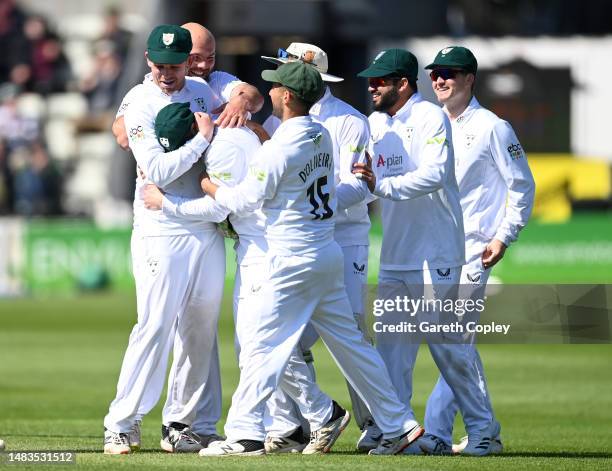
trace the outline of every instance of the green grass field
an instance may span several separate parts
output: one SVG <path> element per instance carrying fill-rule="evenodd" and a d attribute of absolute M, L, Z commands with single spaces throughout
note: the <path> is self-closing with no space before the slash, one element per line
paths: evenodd
<path fill-rule="evenodd" d="M 329 455 L 312 457 L 292 456 L 275 456 L 205 460 L 196 456 L 166 455 L 159 451 L 160 406 L 153 410 L 143 423 L 143 451 L 129 456 L 106 456 L 102 454 L 102 420 L 113 397 L 122 356 L 135 315 L 135 303 L 132 295 L 103 294 L 69 298 L 0 300 L 0 437 L 6 441 L 8 450 L 73 450 L 78 452 L 78 467 L 101 469 L 128 467 L 143 469 L 177 469 L 203 467 L 222 469 L 312 469 L 316 468 L 343 469 L 360 466 L 375 469 L 405 468 L 438 470 L 485 469 L 612 469 L 612 404 L 611 345 L 486 345 L 481 348 L 497 413 L 502 424 L 506 450 L 503 456 L 482 458 L 448 457 L 367 457 L 353 452 L 358 431 L 354 423 L 347 429 Z M 220 329 L 224 395 L 224 407 L 226 411 L 238 378 L 233 351 L 231 315 L 224 309 Z M 343 379 L 324 348 L 318 344 L 315 353 L 318 376 L 324 390 L 345 405 L 350 404 Z M 435 369 L 427 351 L 423 347 L 416 370 L 413 405 L 418 416 L 422 418 L 425 401 L 436 377 Z M 456 437 L 462 435 L 462 426 L 457 424 Z"/>

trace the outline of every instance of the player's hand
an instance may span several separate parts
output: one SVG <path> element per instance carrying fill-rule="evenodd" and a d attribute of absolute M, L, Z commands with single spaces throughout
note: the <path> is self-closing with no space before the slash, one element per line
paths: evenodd
<path fill-rule="evenodd" d="M 208 114 L 201 112 L 194 113 L 199 133 L 205 137 L 208 142 L 211 142 L 213 137 L 214 127 L 215 125 L 211 118 Z"/>
<path fill-rule="evenodd" d="M 507 246 L 502 242 L 494 238 L 487 246 L 484 251 L 481 257 L 482 263 L 484 268 L 487 269 L 491 268 L 500 261 L 503 257 L 507 248 Z"/>
<path fill-rule="evenodd" d="M 366 163 L 357 163 L 353 164 L 353 169 L 352 173 L 358 178 L 365 180 L 371 193 L 374 192 L 376 185 L 376 177 L 372 169 L 372 161 L 371 157 L 367 151 L 366 154 Z"/>
<path fill-rule="evenodd" d="M 125 126 L 124 117 L 120 115 L 113 123 L 112 128 L 112 132 L 115 138 L 118 145 L 124 150 L 128 151 L 130 150 L 127 132 Z"/>
<path fill-rule="evenodd" d="M 149 184 L 144 186 L 142 194 L 144 202 L 145 208 L 152 210 L 161 210 L 163 202 L 163 192 L 156 186 L 152 184 Z"/>
<path fill-rule="evenodd" d="M 203 192 L 214 198 L 218 186 L 211 181 L 209 176 L 205 170 L 200 176 L 200 185 Z"/>
<path fill-rule="evenodd" d="M 251 120 L 247 120 L 245 124 L 248 128 L 256 134 L 262 144 L 271 138 L 268 133 L 262 125 L 256 122 Z"/>
<path fill-rule="evenodd" d="M 222 128 L 229 127 L 239 127 L 244 126 L 249 116 L 248 107 L 248 101 L 240 95 L 236 95 L 230 99 L 227 103 L 218 108 L 211 113 L 215 114 L 221 112 L 221 113 L 215 121 L 215 124 Z"/>

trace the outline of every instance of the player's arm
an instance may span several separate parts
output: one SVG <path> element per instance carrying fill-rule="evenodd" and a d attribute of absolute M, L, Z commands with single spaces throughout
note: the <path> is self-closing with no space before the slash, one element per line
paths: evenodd
<path fill-rule="evenodd" d="M 371 193 L 368 187 L 367 182 L 356 176 L 353 172 L 355 163 L 367 164 L 365 155 L 370 136 L 368 123 L 364 120 L 352 115 L 348 115 L 345 120 L 340 130 L 339 154 L 340 172 L 340 180 L 336 187 L 337 207 L 340 210 L 348 208 L 367 199 Z"/>
<path fill-rule="evenodd" d="M 202 189 L 219 203 L 233 213 L 240 214 L 251 212 L 260 208 L 264 200 L 273 198 L 276 193 L 279 184 L 286 169 L 286 160 L 279 157 L 283 155 L 281 150 L 272 145 L 272 141 L 268 141 L 258 150 L 248 169 L 245 177 L 237 186 L 230 188 L 217 186 L 210 178 L 202 179 Z M 270 155 L 279 156 L 271 159 Z"/>
<path fill-rule="evenodd" d="M 117 111 L 115 120 L 112 125 L 111 129 L 118 145 L 123 149 L 127 151 L 129 150 L 129 142 L 124 120 L 124 114 L 135 94 L 134 89 L 131 89 L 124 97 Z"/>
<path fill-rule="evenodd" d="M 123 114 L 115 119 L 112 125 L 112 132 L 115 138 L 117 143 L 122 149 L 127 151 L 130 150 L 127 133 L 126 131 L 124 119 Z"/>
<path fill-rule="evenodd" d="M 174 151 L 165 153 L 156 137 L 153 126 L 154 120 L 145 107 L 138 107 L 135 103 L 126 110 L 125 117 L 126 128 L 128 132 L 129 144 L 138 165 L 149 181 L 162 188 L 189 170 L 198 160 L 208 146 L 212 136 L 214 126 L 210 117 L 204 113 L 195 113 L 196 121 L 199 131 L 194 137 L 181 147 Z"/>
<path fill-rule="evenodd" d="M 434 192 L 442 187 L 452 162 L 452 149 L 448 141 L 447 130 L 444 119 L 439 119 L 432 123 L 428 123 L 424 125 L 419 149 L 420 157 L 420 165 L 416 170 L 396 176 L 377 179 L 374 195 L 397 201 L 412 199 Z"/>
<path fill-rule="evenodd" d="M 198 198 L 186 198 L 175 195 L 164 194 L 157 186 L 150 184 L 144 187 L 142 194 L 145 207 L 151 210 L 161 210 L 165 215 L 183 218 L 184 219 L 211 222 L 217 223 L 223 221 L 228 216 L 228 211 L 223 208 L 215 202 L 212 198 L 205 196 Z"/>
<path fill-rule="evenodd" d="M 493 238 L 500 241 L 507 246 L 518 238 L 519 232 L 527 223 L 533 207 L 535 192 L 535 183 L 524 151 L 510 125 L 504 121 L 500 121 L 493 127 L 490 142 L 490 150 L 494 161 L 507 187 L 507 202 L 504 217 Z"/>
<path fill-rule="evenodd" d="M 221 97 L 225 102 L 223 106 L 213 112 L 220 113 L 215 123 L 222 127 L 235 127 L 243 126 L 251 114 L 258 112 L 262 107 L 264 102 L 264 98 L 254 86 L 239 80 L 229 74 L 219 72 L 215 72 L 221 80 L 228 80 L 230 77 L 236 80 L 229 81 L 219 93 Z"/>

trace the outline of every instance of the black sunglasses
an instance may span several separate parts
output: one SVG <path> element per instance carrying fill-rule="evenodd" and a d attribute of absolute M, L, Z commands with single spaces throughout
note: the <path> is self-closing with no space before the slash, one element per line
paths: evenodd
<path fill-rule="evenodd" d="M 430 73 L 430 77 L 432 81 L 436 81 L 440 78 L 444 79 L 442 80 L 454 79 L 458 74 L 463 72 L 462 70 L 446 68 L 442 68 L 438 69 L 433 69 Z"/>

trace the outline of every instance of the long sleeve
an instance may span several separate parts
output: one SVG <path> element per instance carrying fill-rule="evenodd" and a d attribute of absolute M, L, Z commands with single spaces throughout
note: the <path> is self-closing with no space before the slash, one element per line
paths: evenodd
<path fill-rule="evenodd" d="M 339 150 L 340 180 L 336 188 L 337 206 L 339 210 L 348 208 L 367 199 L 370 195 L 366 182 L 356 178 L 352 171 L 353 164 L 358 162 L 365 163 L 365 152 L 370 138 L 369 127 L 367 121 L 352 115 L 347 115 L 342 127 L 339 129 L 338 144 Z"/>
<path fill-rule="evenodd" d="M 273 198 L 286 168 L 286 161 L 276 157 L 283 154 L 275 148 L 275 144 L 271 141 L 267 141 L 257 152 L 250 165 L 244 180 L 236 186 L 232 188 L 222 186 L 218 188 L 215 198 L 219 204 L 227 209 L 232 213 L 239 215 L 259 209 L 264 200 Z"/>
<path fill-rule="evenodd" d="M 414 170 L 401 175 L 379 179 L 376 184 L 375 195 L 397 201 L 416 198 L 436 191 L 443 186 L 447 173 L 452 162 L 453 151 L 449 145 L 450 127 L 445 124 L 445 119 L 441 117 L 424 125 L 420 133 L 417 151 L 419 158 L 419 166 Z"/>
<path fill-rule="evenodd" d="M 506 121 L 500 121 L 493 127 L 490 142 L 490 150 L 494 161 L 500 173 L 506 184 L 508 192 L 505 214 L 498 228 L 494 237 L 502 242 L 507 246 L 518 238 L 519 231 L 527 224 L 533 207 L 535 192 L 535 183 L 524 152 L 511 126 Z"/>
<path fill-rule="evenodd" d="M 219 137 L 213 141 L 205 156 L 207 171 L 213 182 L 223 187 L 231 188 L 244 178 L 246 171 L 246 157 L 241 148 L 230 140 Z M 170 195 L 164 195 L 163 208 L 164 213 L 188 219 L 202 220 L 209 222 L 222 222 L 231 212 L 209 196 L 197 198 L 183 198 Z"/>
<path fill-rule="evenodd" d="M 155 117 L 148 115 L 146 108 L 139 106 L 134 102 L 125 112 L 125 123 L 131 150 L 140 168 L 151 182 L 162 188 L 187 172 L 200 157 L 209 145 L 208 141 L 199 133 L 179 149 L 166 153 L 158 142 L 153 128 Z"/>

